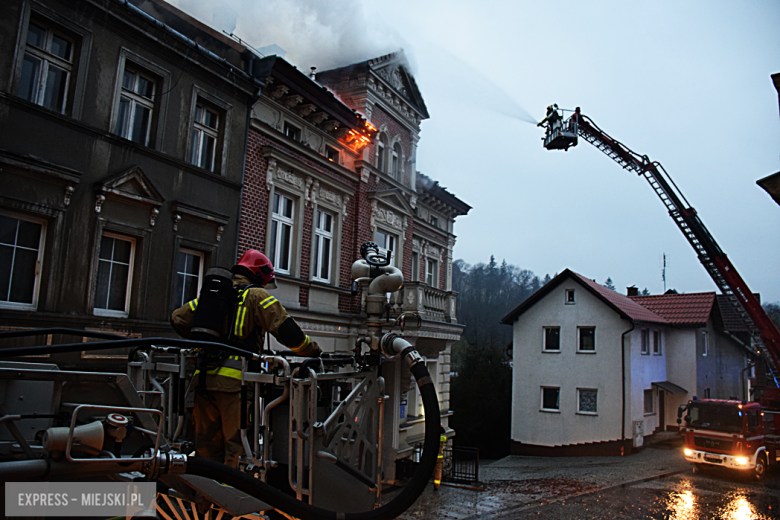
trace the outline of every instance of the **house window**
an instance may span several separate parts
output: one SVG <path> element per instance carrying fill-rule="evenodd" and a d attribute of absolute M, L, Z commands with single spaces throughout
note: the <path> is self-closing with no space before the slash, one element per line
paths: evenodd
<path fill-rule="evenodd" d="M 560 327 L 544 327 L 544 343 L 543 350 L 550 352 L 560 352 Z"/>
<path fill-rule="evenodd" d="M 396 143 L 393 147 L 392 152 L 392 162 L 391 166 L 392 168 L 391 172 L 394 179 L 399 179 L 400 175 L 401 147 L 400 149 L 400 143 Z"/>
<path fill-rule="evenodd" d="M 334 219 L 331 214 L 321 210 L 317 210 L 316 214 L 314 246 L 314 279 L 319 281 L 328 283 L 330 279 L 331 260 L 332 248 Z"/>
<path fill-rule="evenodd" d="M 644 414 L 654 414 L 654 397 L 652 388 L 644 391 Z"/>
<path fill-rule="evenodd" d="M 705 388 L 703 394 L 703 398 L 706 399 L 710 399 L 711 397 L 711 389 L 709 388 Z"/>
<path fill-rule="evenodd" d="M 438 261 L 431 259 L 426 259 L 426 282 L 429 286 L 433 287 L 438 288 Z"/>
<path fill-rule="evenodd" d="M 640 350 L 641 354 L 649 354 L 649 344 L 650 338 L 649 329 L 641 329 L 640 333 L 641 335 L 641 345 Z"/>
<path fill-rule="evenodd" d="M 583 414 L 597 414 L 597 389 L 577 389 L 578 405 L 578 413 Z"/>
<path fill-rule="evenodd" d="M 328 160 L 337 164 L 339 163 L 339 151 L 329 146 L 325 146 L 325 156 Z"/>
<path fill-rule="evenodd" d="M 97 283 L 95 295 L 94 314 L 106 316 L 127 317 L 129 308 L 135 244 L 133 239 L 109 233 L 104 233 L 101 239 L 98 264 Z"/>
<path fill-rule="evenodd" d="M 385 164 L 385 157 L 386 147 L 385 143 L 386 139 L 384 135 L 380 135 L 377 141 L 377 161 L 376 166 L 379 171 L 384 172 L 386 167 Z"/>
<path fill-rule="evenodd" d="M 419 281 L 419 270 L 420 272 L 419 258 L 420 256 L 418 252 L 412 252 L 412 264 L 411 281 Z"/>
<path fill-rule="evenodd" d="M 541 387 L 541 411 L 553 411 L 558 412 L 560 409 L 560 387 Z"/>
<path fill-rule="evenodd" d="M 578 352 L 595 352 L 595 327 L 578 327 Z"/>
<path fill-rule="evenodd" d="M 702 331 L 702 336 L 703 356 L 708 356 L 709 352 L 708 335 L 707 331 Z"/>
<path fill-rule="evenodd" d="M 292 199 L 275 192 L 273 200 L 273 208 L 270 245 L 272 262 L 276 271 L 286 274 L 290 273 L 291 264 L 292 240 L 294 221 L 294 202 Z"/>
<path fill-rule="evenodd" d="M 220 126 L 220 118 L 217 111 L 208 107 L 202 103 L 198 102 L 195 109 L 191 140 L 190 162 L 197 166 L 210 171 L 215 171 L 215 159 L 218 147 Z"/>
<path fill-rule="evenodd" d="M 661 337 L 661 332 L 654 330 L 653 333 L 653 354 L 658 355 L 662 354 Z"/>
<path fill-rule="evenodd" d="M 17 94 L 22 98 L 51 110 L 64 113 L 73 69 L 73 59 L 75 47 L 73 40 L 59 31 L 37 21 L 31 21 L 28 27 L 26 45 L 18 87 Z"/>
<path fill-rule="evenodd" d="M 288 123 L 284 123 L 284 134 L 295 141 L 300 142 L 301 138 L 301 129 L 292 125 Z"/>
<path fill-rule="evenodd" d="M 38 289 L 40 281 L 40 267 L 42 260 L 45 227 L 43 222 L 30 221 L 0 214 L 0 308 L 10 308 L 33 309 L 37 306 Z"/>
<path fill-rule="evenodd" d="M 438 218 L 435 216 L 431 215 L 430 218 L 430 224 L 435 227 L 438 227 Z"/>
<path fill-rule="evenodd" d="M 155 105 L 157 82 L 152 75 L 126 60 L 122 78 L 121 90 L 114 133 L 124 138 L 145 146 L 149 144 Z"/>
<path fill-rule="evenodd" d="M 198 297 L 202 281 L 204 260 L 202 253 L 185 249 L 181 249 L 178 254 L 177 260 L 176 277 L 173 301 L 174 308 L 178 308 L 190 301 Z"/>
<path fill-rule="evenodd" d="M 396 245 L 396 237 L 381 230 L 377 230 L 374 234 L 374 240 L 376 244 L 380 246 L 381 250 L 380 252 L 384 254 L 389 253 L 391 258 L 391 265 L 395 264 L 395 257 L 394 253 Z"/>
<path fill-rule="evenodd" d="M 565 303 L 568 304 L 574 304 L 575 302 L 575 290 L 573 289 L 569 289 L 565 290 Z"/>

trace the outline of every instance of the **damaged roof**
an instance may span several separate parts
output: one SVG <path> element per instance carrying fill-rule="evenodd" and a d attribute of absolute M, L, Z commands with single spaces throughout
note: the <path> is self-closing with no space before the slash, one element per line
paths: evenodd
<path fill-rule="evenodd" d="M 440 200 L 454 209 L 461 215 L 465 215 L 473 208 L 452 194 L 444 187 L 440 186 L 439 182 L 433 180 L 420 172 L 417 172 L 417 190 L 423 193 L 426 193 Z"/>

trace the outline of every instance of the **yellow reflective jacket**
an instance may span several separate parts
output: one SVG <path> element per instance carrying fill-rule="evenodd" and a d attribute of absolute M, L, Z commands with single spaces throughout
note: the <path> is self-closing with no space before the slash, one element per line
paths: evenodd
<path fill-rule="evenodd" d="M 245 339 L 257 330 L 257 344 L 247 350 L 258 351 L 262 346 L 262 335 L 265 330 L 273 335 L 279 342 L 297 353 L 303 351 L 310 345 L 311 341 L 289 315 L 283 305 L 265 289 L 256 286 L 240 290 L 237 310 L 232 323 L 225 323 L 225 333 L 229 328 L 234 338 Z M 206 386 L 208 390 L 225 391 L 239 391 L 240 387 L 242 360 L 241 356 L 229 356 L 216 368 L 208 371 Z M 198 303 L 196 298 L 173 312 L 171 319 L 172 325 L 178 334 L 188 339 Z M 250 285 L 249 279 L 241 275 L 234 275 L 233 286 L 239 288 Z M 304 340 L 290 344 L 290 337 Z M 284 328 L 285 332 L 280 336 L 280 328 Z M 192 384 L 197 385 L 197 377 Z"/>

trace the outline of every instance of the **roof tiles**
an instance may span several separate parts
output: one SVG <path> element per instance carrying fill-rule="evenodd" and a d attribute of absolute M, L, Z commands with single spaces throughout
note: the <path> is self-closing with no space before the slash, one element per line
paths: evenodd
<path fill-rule="evenodd" d="M 715 298 L 715 292 L 705 293 L 671 294 L 642 296 L 631 296 L 631 300 L 667 319 L 669 323 L 676 325 L 705 325 L 711 314 Z"/>
<path fill-rule="evenodd" d="M 605 299 L 620 311 L 621 311 L 634 321 L 662 323 L 668 323 L 668 320 L 662 315 L 634 301 L 630 298 L 619 293 L 581 275 L 572 271 L 571 274 L 579 279 L 579 281 L 588 286 L 591 290 L 596 292 L 601 298 Z"/>

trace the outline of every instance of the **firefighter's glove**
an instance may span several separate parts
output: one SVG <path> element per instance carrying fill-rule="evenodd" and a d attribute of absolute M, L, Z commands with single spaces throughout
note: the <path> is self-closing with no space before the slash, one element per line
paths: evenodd
<path fill-rule="evenodd" d="M 303 357 L 318 358 L 322 354 L 322 350 L 316 342 L 310 340 L 309 344 L 302 349 L 302 350 L 296 354 Z"/>
<path fill-rule="evenodd" d="M 300 346 L 291 348 L 295 355 L 303 357 L 318 357 L 321 355 L 322 351 L 318 344 L 310 339 L 308 335 L 306 335 L 304 340 Z"/>
<path fill-rule="evenodd" d="M 541 122 L 537 124 L 537 127 L 541 127 L 543 126 L 543 122 Z"/>

